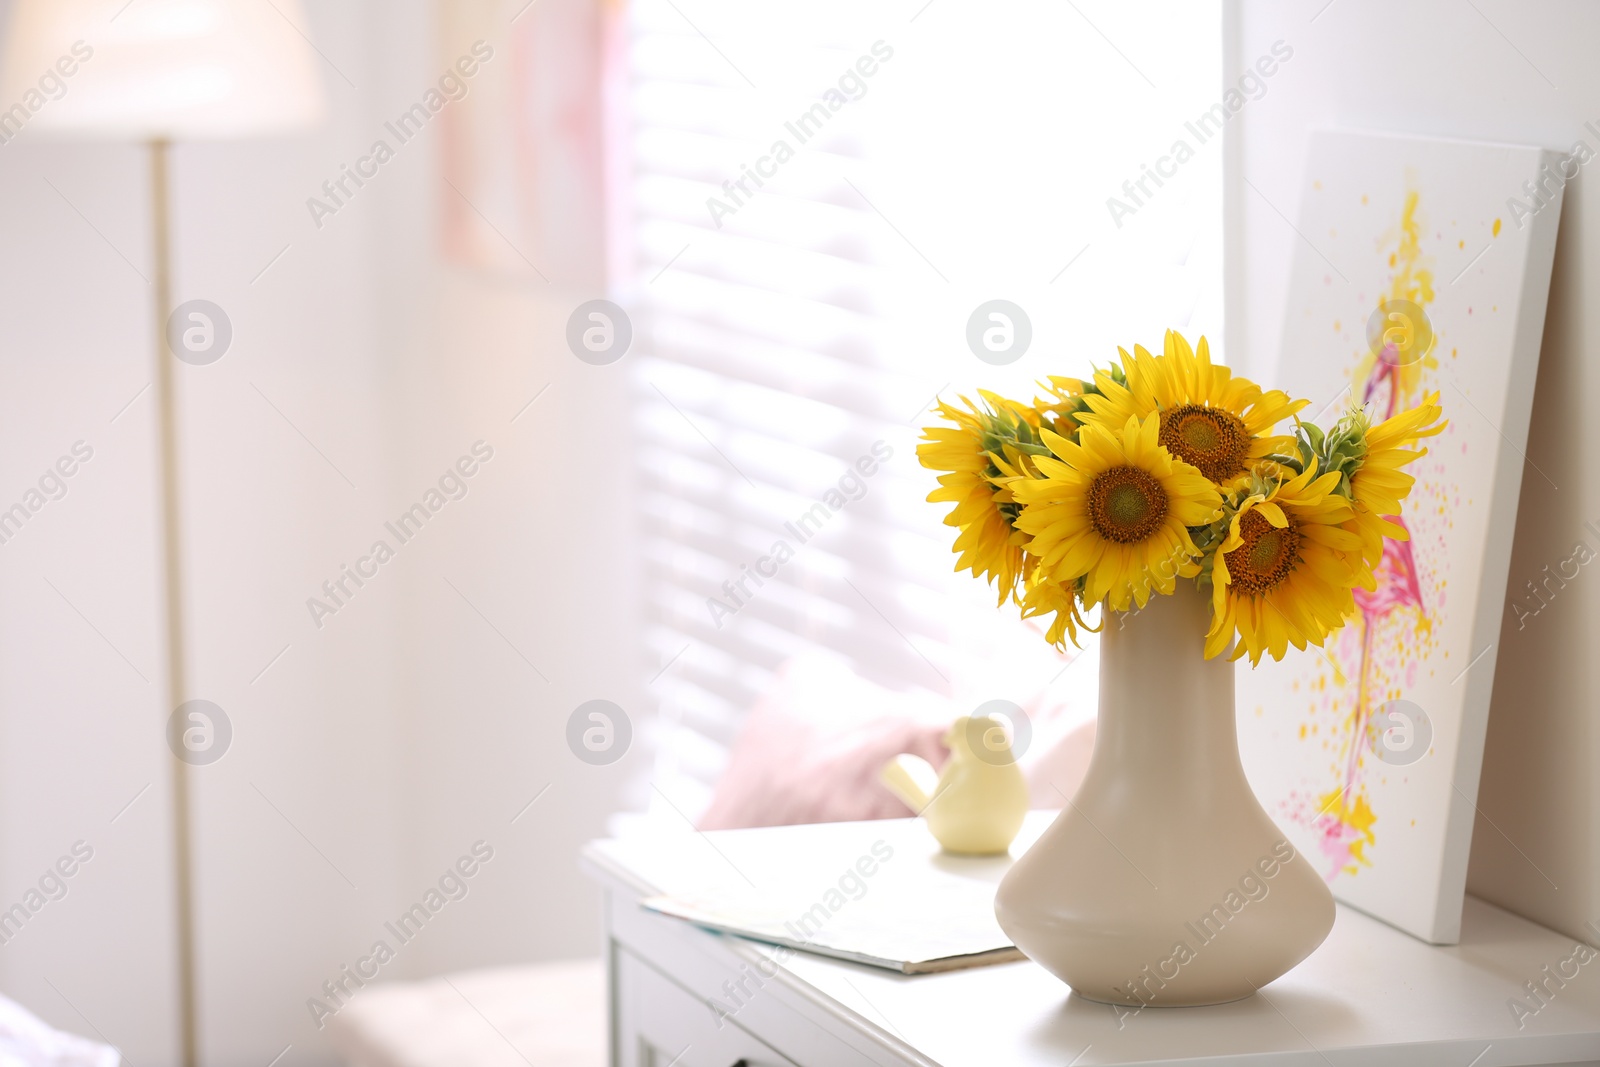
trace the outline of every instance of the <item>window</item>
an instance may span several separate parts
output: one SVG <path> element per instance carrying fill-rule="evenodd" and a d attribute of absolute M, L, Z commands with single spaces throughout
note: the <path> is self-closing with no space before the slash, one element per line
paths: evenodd
<path fill-rule="evenodd" d="M 986 387 L 1031 397 L 1033 380 L 1112 357 L 1118 344 L 1159 345 L 1165 327 L 1205 333 L 1220 347 L 1220 137 L 1203 144 L 1184 125 L 1220 97 L 1220 12 L 1216 4 L 1066 5 L 1029 0 L 984 7 L 959 3 L 752 5 L 725 0 L 634 0 L 626 46 L 625 138 L 632 174 L 622 240 L 632 261 L 621 295 L 635 311 L 635 399 L 650 659 L 666 668 L 651 684 L 666 724 L 654 783 L 688 814 L 703 807 L 742 719 L 785 659 L 810 652 L 834 655 L 880 686 L 925 692 L 959 713 L 996 696 L 1023 703 L 1047 691 L 1085 717 L 1094 713 L 1094 656 L 1060 656 L 969 575 L 955 575 L 943 508 L 923 500 L 934 484 L 913 453 L 932 400 Z M 1032 326 L 1030 348 L 1008 367 L 982 363 L 966 345 L 967 320 L 979 304 L 999 297 L 1020 305 Z"/>

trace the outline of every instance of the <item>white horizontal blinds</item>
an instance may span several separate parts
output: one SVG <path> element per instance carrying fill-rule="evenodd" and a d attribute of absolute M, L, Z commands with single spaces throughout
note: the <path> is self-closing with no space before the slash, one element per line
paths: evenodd
<path fill-rule="evenodd" d="M 924 691 L 959 712 L 993 696 L 1025 701 L 1053 685 L 1093 699 L 1093 662 L 1063 674 L 1064 661 L 970 576 L 954 576 L 944 509 L 923 502 L 934 476 L 916 465 L 913 447 L 931 397 L 987 386 L 1027 398 L 1031 380 L 1115 355 L 1114 341 L 1160 343 L 1160 326 L 1184 326 L 1214 302 L 1216 197 L 1203 161 L 1124 228 L 1111 228 L 1103 202 L 1139 166 L 1149 138 L 1128 145 L 1130 126 L 1158 128 L 1158 148 L 1217 92 L 1183 51 L 1141 51 L 1137 36 L 1156 32 L 1109 9 L 1084 8 L 1161 77 L 1158 95 L 1072 10 L 1040 0 L 1017 0 L 990 11 L 912 6 L 740 4 L 727 0 L 634 0 L 631 10 L 629 110 L 633 275 L 622 291 L 635 323 L 632 370 L 650 662 L 668 666 L 649 687 L 662 709 L 653 784 L 691 817 L 704 805 L 744 717 L 788 657 L 817 651 L 842 656 L 856 673 L 893 690 Z M 1038 355 L 1003 369 L 980 363 L 965 346 L 964 325 L 974 306 L 995 296 L 1018 300 L 1032 314 Z M 881 440 L 895 456 L 862 481 L 865 495 L 834 513 L 808 541 L 787 530 Z M 726 592 L 782 540 L 795 554 L 773 577 Z M 796 120 L 841 85 L 837 108 L 802 132 Z M 1174 5 L 1161 24 L 1206 25 L 1193 6 Z M 1082 261 L 1058 286 L 1050 280 L 1083 246 Z M 707 598 L 739 610 L 715 625 Z M 719 227 L 706 202 L 721 199 Z"/>
<path fill-rule="evenodd" d="M 635 397 L 650 655 L 658 665 L 680 656 L 652 685 L 666 725 L 655 783 L 686 811 L 703 806 L 743 717 L 788 657 L 819 649 L 845 656 L 858 673 L 894 688 L 943 686 L 936 667 L 944 637 L 939 612 L 904 610 L 948 568 L 948 547 L 914 529 L 893 499 L 927 492 L 910 465 L 910 419 L 931 390 L 919 374 L 895 369 L 886 355 L 884 312 L 893 290 L 887 234 L 843 178 L 867 165 L 865 147 L 842 131 L 823 130 L 802 144 L 731 66 L 665 0 L 640 0 L 633 8 L 632 95 L 636 257 Z M 759 210 L 723 191 L 780 138 L 802 150 L 759 190 Z M 823 70 L 845 70 L 870 48 L 870 39 L 842 48 L 824 32 L 788 42 Z M 737 209 L 717 228 L 705 203 L 713 195 Z M 745 575 L 765 557 L 777 574 L 759 583 Z M 728 610 L 716 625 L 707 598 Z M 712 33 L 703 4 L 692 17 Z"/>

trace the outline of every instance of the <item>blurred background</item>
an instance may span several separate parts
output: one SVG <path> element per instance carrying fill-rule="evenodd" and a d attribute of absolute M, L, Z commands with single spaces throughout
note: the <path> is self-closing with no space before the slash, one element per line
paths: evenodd
<path fill-rule="evenodd" d="M 597 954 L 600 909 L 576 857 L 588 838 L 702 823 L 745 720 L 775 694 L 856 716 L 951 717 L 998 698 L 1028 709 L 1045 750 L 1094 717 L 1095 651 L 1059 656 L 951 565 L 948 538 L 913 450 L 932 401 L 981 387 L 1017 392 L 1178 328 L 1250 372 L 1271 379 L 1306 130 L 1331 123 L 1566 146 L 1600 109 L 1600 78 L 1583 52 L 1600 19 L 1584 5 L 1324 3 L 896 2 L 753 5 L 715 0 L 236 0 L 305 54 L 318 114 L 269 137 L 178 139 L 170 149 L 172 302 L 211 301 L 232 333 L 221 359 L 171 365 L 188 695 L 220 707 L 231 735 L 215 762 L 187 767 L 188 800 L 174 793 L 169 699 L 150 169 L 139 140 L 60 137 L 47 128 L 103 75 L 89 57 L 0 129 L 0 509 L 24 505 L 0 544 L 0 909 L 12 906 L 81 841 L 93 854 L 0 950 L 0 990 L 55 1025 L 117 1045 L 133 1065 L 180 1061 L 180 871 L 192 871 L 193 975 L 201 1063 L 337 1063 L 308 1003 L 477 842 L 493 850 L 466 888 L 382 969 L 387 979 Z M 1544 359 L 1577 393 L 1595 393 L 1569 227 L 1589 226 L 1580 182 L 1569 187 Z M 207 23 L 170 0 L 79 3 L 85 44 L 150 36 L 206 47 Z M 968 318 L 991 299 L 1022 309 L 1027 348 L 1000 366 L 968 346 Z M 879 460 L 804 544 L 785 534 L 866 455 Z M 600 763 L 579 741 L 590 701 L 608 701 L 617 744 Z M 730 592 L 780 538 L 797 549 L 774 578 Z M 593 323 L 629 336 L 620 356 L 581 343 Z M 191 812 L 187 868 L 175 850 L 175 804 Z M 1555 474 L 1557 442 L 1535 432 L 1529 452 Z M 41 482 L 64 455 L 78 457 L 72 476 Z M 1593 597 L 1561 602 L 1582 623 Z M 1563 407 L 1541 381 L 1540 410 Z M 39 85 L 31 67 L 4 84 Z"/>

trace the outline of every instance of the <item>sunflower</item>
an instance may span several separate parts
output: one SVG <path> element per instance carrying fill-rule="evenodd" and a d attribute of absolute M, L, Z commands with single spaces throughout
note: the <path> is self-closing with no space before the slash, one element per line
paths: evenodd
<path fill-rule="evenodd" d="M 1354 503 L 1354 513 L 1344 527 L 1359 537 L 1361 554 L 1368 573 L 1382 558 L 1384 539 L 1408 540 L 1407 529 L 1389 520 L 1401 513 L 1401 502 L 1407 497 L 1416 479 L 1401 468 L 1426 454 L 1427 449 L 1413 450 L 1406 447 L 1421 438 L 1437 435 L 1446 427 L 1436 391 L 1425 396 L 1420 404 L 1367 429 L 1364 435 L 1366 450 L 1360 464 L 1350 476 L 1350 488 Z"/>
<path fill-rule="evenodd" d="M 1096 375 L 1093 389 L 1082 397 L 1088 409 L 1078 419 L 1118 427 L 1131 415 L 1142 419 L 1153 413 L 1160 413 L 1159 443 L 1222 489 L 1241 486 L 1259 461 L 1276 454 L 1293 454 L 1294 437 L 1269 433 L 1275 425 L 1307 405 L 1307 401 L 1293 401 L 1282 391 L 1266 392 L 1245 378 L 1233 376 L 1228 368 L 1211 364 L 1207 339 L 1200 338 L 1196 352 L 1179 333 L 1169 330 L 1165 336 L 1163 354 L 1159 357 L 1136 345 L 1133 354 L 1121 351 L 1125 385 L 1103 372 Z"/>
<path fill-rule="evenodd" d="M 1077 378 L 1053 375 L 1037 384 L 1049 395 L 1036 397 L 1032 408 L 1043 421 L 1043 425 L 1065 435 L 1075 434 L 1078 425 L 1077 414 L 1085 409 L 1082 395 L 1091 384 Z"/>
<path fill-rule="evenodd" d="M 1030 536 L 1025 550 L 1039 559 L 1040 576 L 1066 587 L 1082 578 L 1080 598 L 1086 606 L 1104 601 L 1112 610 L 1127 611 L 1131 600 L 1142 607 L 1152 593 L 1171 594 L 1178 576 L 1195 574 L 1198 552 L 1186 527 L 1210 524 L 1220 508 L 1220 495 L 1196 468 L 1174 457 L 1158 440 L 1161 420 L 1153 415 L 1142 420 L 1129 416 L 1118 434 L 1099 424 L 1083 426 L 1077 443 L 1044 429 L 1040 437 L 1053 455 L 1032 458 L 1039 477 L 1007 481 L 1021 510 L 1016 520 L 1016 530 Z M 1034 601 L 1043 608 L 1042 592 Z"/>
<path fill-rule="evenodd" d="M 1318 475 L 1315 461 L 1301 474 L 1245 497 L 1230 520 L 1227 537 L 1216 547 L 1212 560 L 1213 621 L 1204 652 L 1209 659 L 1224 650 L 1237 631 L 1239 641 L 1233 659 L 1248 653 L 1254 666 L 1264 652 L 1280 660 L 1290 643 L 1302 651 L 1308 643 L 1320 646 L 1329 632 L 1339 627 L 1354 608 L 1351 588 L 1356 578 L 1358 536 L 1340 526 L 1352 517 L 1351 503 L 1334 492 L 1341 478 L 1336 471 Z"/>
<path fill-rule="evenodd" d="M 1021 617 L 1026 619 L 1054 613 L 1054 617 L 1045 634 L 1046 641 L 1063 652 L 1068 639 L 1076 646 L 1078 629 L 1097 632 L 1099 627 L 1090 627 L 1082 617 L 1077 597 L 1077 582 L 1062 583 L 1051 580 L 1043 574 L 1036 557 L 1029 556 L 1032 566 L 1025 582 L 1026 589 L 1021 606 Z"/>
<path fill-rule="evenodd" d="M 1000 604 L 1015 593 L 1023 567 L 1022 536 L 1017 534 L 1001 505 L 1011 503 L 1010 493 L 992 479 L 1018 475 L 1018 468 L 1010 463 L 1002 471 L 989 447 L 1000 448 L 994 440 L 995 415 L 978 409 L 963 397 L 967 411 L 939 401 L 940 414 L 954 425 L 925 427 L 923 442 L 917 445 L 918 460 L 929 469 L 947 472 L 939 476 L 940 487 L 928 494 L 927 501 L 955 504 L 943 522 L 960 530 L 952 549 L 958 556 L 956 571 L 966 570 L 998 586 Z"/>

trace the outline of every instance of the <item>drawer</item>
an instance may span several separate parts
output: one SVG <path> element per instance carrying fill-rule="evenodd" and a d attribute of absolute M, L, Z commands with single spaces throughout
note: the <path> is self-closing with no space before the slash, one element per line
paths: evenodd
<path fill-rule="evenodd" d="M 615 950 L 616 1040 L 615 1067 L 797 1067 L 792 1062 L 740 1027 L 730 1016 L 720 1017 L 704 1002 L 628 951 L 618 946 Z"/>

